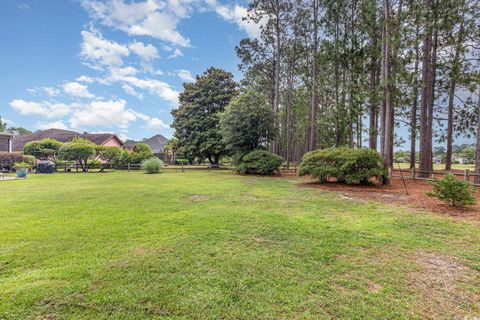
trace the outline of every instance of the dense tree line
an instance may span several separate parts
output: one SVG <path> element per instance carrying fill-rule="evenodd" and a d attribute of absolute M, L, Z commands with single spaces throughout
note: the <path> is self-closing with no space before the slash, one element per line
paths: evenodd
<path fill-rule="evenodd" d="M 453 139 L 461 135 L 475 135 L 480 127 L 479 109 L 480 79 L 479 69 L 480 33 L 480 0 L 253 0 L 250 6 L 247 19 L 261 24 L 261 37 L 242 39 L 236 49 L 241 62 L 239 67 L 245 74 L 240 87 L 260 93 L 270 105 L 275 117 L 274 124 L 276 134 L 269 145 L 270 151 L 284 156 L 286 160 L 298 162 L 306 151 L 333 146 L 366 147 L 380 151 L 388 168 L 394 164 L 394 145 L 404 142 L 398 133 L 400 126 L 410 130 L 411 155 L 410 160 L 413 167 L 418 160 L 422 171 L 432 170 L 433 143 L 446 143 L 447 154 L 446 167 L 451 167 Z M 414 156 L 419 148 L 419 160 Z"/>

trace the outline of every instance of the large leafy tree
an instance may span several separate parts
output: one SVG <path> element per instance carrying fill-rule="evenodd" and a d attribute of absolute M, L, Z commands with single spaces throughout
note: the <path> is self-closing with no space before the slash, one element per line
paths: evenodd
<path fill-rule="evenodd" d="M 87 172 L 90 166 L 88 161 L 96 155 L 98 146 L 92 142 L 88 140 L 80 138 L 76 138 L 71 141 L 63 144 L 58 153 L 60 159 L 72 161 L 76 161 L 81 168 L 83 172 Z"/>
<path fill-rule="evenodd" d="M 225 153 L 225 146 L 223 142 L 220 127 L 220 115 L 225 109 L 237 92 L 237 85 L 233 78 L 232 74 L 223 70 L 211 67 L 201 75 L 197 77 L 195 83 L 184 83 L 184 90 L 179 97 L 179 107 L 173 110 L 172 113 L 174 119 L 172 126 L 175 130 L 175 136 L 179 141 L 179 147 L 184 154 L 201 159 L 207 158 L 214 165 L 218 164 L 221 156 Z"/>
<path fill-rule="evenodd" d="M 223 139 L 228 150 L 236 154 L 242 154 L 250 152 L 262 146 L 264 146 L 273 139 L 275 135 L 274 122 L 274 114 L 272 110 L 264 96 L 254 91 L 247 91 L 234 98 L 227 107 L 221 119 L 221 124 Z"/>
<path fill-rule="evenodd" d="M 49 159 L 54 160 L 63 144 L 56 140 L 47 138 L 39 141 L 32 141 L 25 144 L 24 149 L 24 154 L 33 156 L 38 159 L 45 160 Z"/>

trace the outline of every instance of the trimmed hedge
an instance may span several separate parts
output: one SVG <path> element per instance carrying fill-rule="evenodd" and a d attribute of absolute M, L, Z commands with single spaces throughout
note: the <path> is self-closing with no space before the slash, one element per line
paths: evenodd
<path fill-rule="evenodd" d="M 329 148 L 320 150 L 316 150 L 305 154 L 299 168 L 299 176 L 309 175 L 318 179 L 322 183 L 326 182 L 329 177 L 334 177 L 340 182 L 345 182 L 348 184 L 368 184 L 372 178 L 376 178 L 380 180 L 384 179 L 386 175 L 386 171 L 382 165 L 382 158 L 378 152 L 370 149 L 355 149 L 343 147 L 341 148 Z"/>
<path fill-rule="evenodd" d="M 7 168 L 11 169 L 15 163 L 26 162 L 30 161 L 29 160 L 24 158 L 23 154 L 19 153 L 14 153 L 0 152 L 0 169 Z"/>
<path fill-rule="evenodd" d="M 281 156 L 276 155 L 264 150 L 255 150 L 241 157 L 237 164 L 235 169 L 238 173 L 245 174 L 268 175 L 273 175 L 274 173 L 279 171 L 279 168 L 282 164 L 284 160 Z"/>

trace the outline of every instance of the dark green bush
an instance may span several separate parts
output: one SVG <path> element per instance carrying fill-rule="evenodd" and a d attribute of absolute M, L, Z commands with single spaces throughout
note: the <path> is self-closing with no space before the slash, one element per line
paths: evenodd
<path fill-rule="evenodd" d="M 430 183 L 433 188 L 432 192 L 427 193 L 428 196 L 435 197 L 454 206 L 461 205 L 472 205 L 476 203 L 476 199 L 473 195 L 474 187 L 470 186 L 468 182 L 456 179 L 453 174 L 446 174 L 445 177 L 439 180 L 435 180 Z"/>
<path fill-rule="evenodd" d="M 322 183 L 326 182 L 329 177 L 334 177 L 340 182 L 345 182 L 349 184 L 359 183 L 362 184 L 368 184 L 372 178 L 382 179 L 386 176 L 386 171 L 382 165 L 382 159 L 378 152 L 370 149 L 355 149 L 343 147 L 344 148 L 329 148 L 310 152 L 304 155 L 299 168 L 299 176 L 309 175 L 318 179 Z"/>
<path fill-rule="evenodd" d="M 0 152 L 0 169 L 6 168 L 11 169 L 15 163 L 22 162 L 26 161 L 25 160 L 24 156 L 20 153 L 14 153 Z"/>
<path fill-rule="evenodd" d="M 284 160 L 281 156 L 276 155 L 264 150 L 255 150 L 241 157 L 237 163 L 235 168 L 238 173 L 245 174 L 271 175 L 278 171 Z"/>

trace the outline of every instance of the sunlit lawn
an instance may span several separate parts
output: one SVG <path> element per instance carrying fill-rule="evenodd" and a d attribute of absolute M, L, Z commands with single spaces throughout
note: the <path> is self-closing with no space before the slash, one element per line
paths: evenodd
<path fill-rule="evenodd" d="M 472 164 L 452 164 L 452 169 L 457 170 L 464 170 L 468 169 L 469 170 L 474 170 L 476 165 Z M 398 169 L 398 166 L 403 169 L 407 169 L 411 167 L 409 163 L 395 163 L 394 165 L 394 169 Z M 433 169 L 436 170 L 444 170 L 445 168 L 445 164 L 433 164 Z M 416 166 L 418 169 L 418 162 Z"/>
<path fill-rule="evenodd" d="M 340 318 L 347 319 L 458 318 L 480 316 L 480 226 L 474 222 L 454 220 L 425 213 L 410 212 L 406 209 L 348 199 L 332 193 L 298 186 L 306 180 L 238 176 L 228 172 L 189 171 L 184 173 L 170 171 L 157 175 L 147 175 L 140 172 L 126 172 L 78 174 L 32 175 L 26 180 L 0 182 L 0 319 L 303 319 Z"/>

